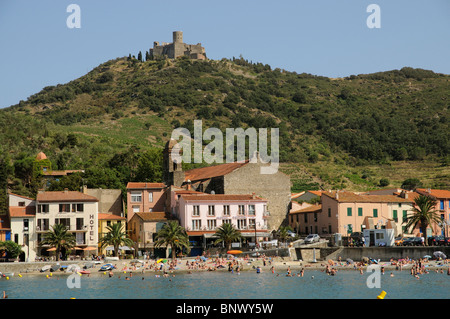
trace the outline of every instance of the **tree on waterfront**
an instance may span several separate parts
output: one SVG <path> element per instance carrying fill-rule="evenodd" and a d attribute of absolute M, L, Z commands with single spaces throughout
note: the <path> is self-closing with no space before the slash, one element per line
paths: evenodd
<path fill-rule="evenodd" d="M 44 234 L 44 239 L 43 237 L 42 245 L 49 245 L 52 247 L 56 248 L 56 259 L 58 262 L 61 251 L 64 257 L 66 251 L 74 247 L 76 242 L 74 235 L 68 232 L 66 225 L 62 224 L 58 224 L 51 226 L 53 230 L 50 230 Z"/>
<path fill-rule="evenodd" d="M 13 241 L 9 240 L 8 241 L 0 242 L 0 252 L 6 252 L 6 257 L 9 259 L 15 259 L 22 253 L 22 249 L 21 245 L 18 244 Z M 0 256 L 4 254 L 0 253 Z"/>
<path fill-rule="evenodd" d="M 108 231 L 103 237 L 99 239 L 99 243 L 103 249 L 107 246 L 112 245 L 114 248 L 113 253 L 114 251 L 114 256 L 118 256 L 119 247 L 123 245 L 133 247 L 134 243 L 128 236 L 126 231 L 123 230 L 125 225 L 121 223 L 116 223 L 106 227 Z"/>
<path fill-rule="evenodd" d="M 425 195 L 420 195 L 414 199 L 414 206 L 412 209 L 413 213 L 411 215 L 407 216 L 403 223 L 405 224 L 407 230 L 417 228 L 415 227 L 420 226 L 425 238 L 426 236 L 426 230 L 428 226 L 434 223 L 439 223 L 441 220 L 435 208 L 437 203 L 436 199 L 433 197 Z M 428 245 L 427 240 L 425 240 L 425 245 Z"/>
<path fill-rule="evenodd" d="M 219 238 L 215 241 L 216 245 L 218 243 L 225 243 L 227 250 L 231 250 L 231 244 L 232 242 L 240 240 L 242 237 L 241 233 L 236 229 L 234 227 L 231 223 L 223 223 L 222 226 L 217 229 L 215 235 Z"/>
<path fill-rule="evenodd" d="M 292 228 L 289 226 L 280 226 L 279 230 L 278 231 L 278 236 L 281 241 L 285 243 L 287 242 L 288 238 L 292 237 L 291 236 L 289 232 L 292 232 Z"/>
<path fill-rule="evenodd" d="M 185 229 L 179 225 L 177 221 L 170 221 L 164 225 L 161 230 L 157 232 L 155 247 L 167 246 L 166 247 L 170 246 L 172 250 L 172 259 L 176 259 L 176 249 L 180 249 L 187 248 L 189 251 L 189 238 L 187 234 Z"/>

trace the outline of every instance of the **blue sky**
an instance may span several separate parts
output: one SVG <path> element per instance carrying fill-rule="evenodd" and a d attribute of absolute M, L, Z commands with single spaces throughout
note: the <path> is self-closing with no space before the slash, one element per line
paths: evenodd
<path fill-rule="evenodd" d="M 337 77 L 397 69 L 407 66 L 432 70 L 436 72 L 450 74 L 450 0 L 283 0 L 277 1 L 255 0 L 229 0 L 225 1 L 205 0 L 190 1 L 142 0 L 117 1 L 111 0 L 41 0 L 37 1 L 9 0 L 0 0 L 0 109 L 26 99 L 46 86 L 66 83 L 85 74 L 98 65 L 111 59 L 147 51 L 155 41 L 172 42 L 172 31 L 179 30 L 184 32 L 184 42 L 194 44 L 201 42 L 206 49 L 207 56 L 212 59 L 230 58 L 242 56 L 249 60 L 300 73 L 304 72 L 331 77 Z M 73 3 L 79 5 L 81 12 L 81 29 L 69 29 L 65 21 L 71 13 L 66 12 L 67 6 Z M 366 21 L 370 14 L 366 10 L 370 4 L 377 4 L 381 10 L 381 28 L 368 28 Z"/>

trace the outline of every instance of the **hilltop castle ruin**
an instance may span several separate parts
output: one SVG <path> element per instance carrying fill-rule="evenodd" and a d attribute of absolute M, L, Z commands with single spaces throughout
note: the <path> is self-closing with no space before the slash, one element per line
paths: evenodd
<path fill-rule="evenodd" d="M 150 49 L 150 55 L 152 58 L 157 57 L 166 56 L 169 58 L 175 58 L 183 56 L 187 56 L 192 59 L 206 60 L 205 48 L 201 46 L 201 43 L 195 44 L 197 45 L 183 43 L 183 31 L 173 31 L 173 43 L 167 43 L 163 42 L 161 45 L 159 42 L 154 42 L 153 49 Z"/>

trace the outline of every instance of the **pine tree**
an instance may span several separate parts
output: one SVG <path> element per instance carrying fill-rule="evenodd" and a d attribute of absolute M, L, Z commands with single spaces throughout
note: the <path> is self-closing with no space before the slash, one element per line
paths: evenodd
<path fill-rule="evenodd" d="M 138 56 L 138 60 L 142 62 L 142 55 L 141 51 L 139 51 Z"/>

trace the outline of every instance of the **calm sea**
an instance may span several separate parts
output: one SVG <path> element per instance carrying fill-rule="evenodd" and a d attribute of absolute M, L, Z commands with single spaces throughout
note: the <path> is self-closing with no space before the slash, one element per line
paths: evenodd
<path fill-rule="evenodd" d="M 154 273 L 134 273 L 130 281 L 124 278 L 130 274 L 117 274 L 110 278 L 105 275 L 86 277 L 80 277 L 80 288 L 68 288 L 67 281 L 68 275 L 64 274 L 54 275 L 48 279 L 42 275 L 25 276 L 21 278 L 15 276 L 9 280 L 0 279 L 0 289 L 6 291 L 10 299 L 175 299 L 328 299 L 375 299 L 382 291 L 386 292 L 385 299 L 449 299 L 450 275 L 432 272 L 428 274 L 422 274 L 418 280 L 409 274 L 409 270 L 393 271 L 394 277 L 390 277 L 390 271 L 380 277 L 381 288 L 368 288 L 367 280 L 370 273 L 360 274 L 356 271 L 340 271 L 336 276 L 330 276 L 320 271 L 306 270 L 303 277 L 286 277 L 284 273 L 278 276 L 269 272 L 258 273 L 251 271 L 246 271 L 239 274 L 226 272 L 202 272 L 190 274 L 177 274 L 172 278 L 156 277 Z"/>

